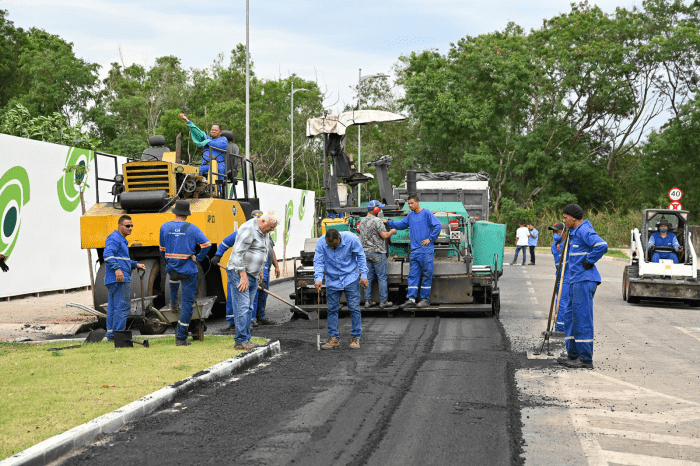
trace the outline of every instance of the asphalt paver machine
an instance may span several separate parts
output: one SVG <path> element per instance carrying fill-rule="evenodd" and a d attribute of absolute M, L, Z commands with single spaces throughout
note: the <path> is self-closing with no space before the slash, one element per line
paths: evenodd
<path fill-rule="evenodd" d="M 693 246 L 689 229 L 689 212 L 680 210 L 656 209 L 643 210 L 641 228 L 631 230 L 631 246 L 632 256 L 629 264 L 624 268 L 622 284 L 622 298 L 629 303 L 637 303 L 643 299 L 648 299 L 672 302 L 684 302 L 692 306 L 700 306 L 700 281 L 698 281 L 698 269 L 696 252 Z M 668 247 L 656 247 L 655 251 L 672 253 L 676 255 L 678 264 L 671 259 L 660 259 L 658 263 L 652 262 L 653 251 L 649 250 L 648 245 L 651 235 L 658 230 L 659 221 L 664 219 L 669 223 L 669 233 L 674 233 L 682 249 L 679 253 Z"/>
<path fill-rule="evenodd" d="M 502 271 L 506 226 L 483 221 L 469 215 L 459 187 L 441 193 L 439 201 L 425 201 L 421 197 L 421 207 L 431 210 L 443 226 L 435 245 L 433 282 L 431 289 L 430 308 L 411 308 L 401 311 L 398 305 L 405 303 L 410 269 L 410 229 L 400 230 L 388 240 L 388 279 L 389 299 L 395 305 L 381 310 L 378 306 L 361 311 L 387 314 L 406 312 L 413 314 L 484 313 L 498 317 L 500 312 L 500 291 L 498 280 Z M 371 179 L 357 171 L 352 161 L 343 151 L 346 127 L 351 125 L 401 121 L 403 117 L 388 112 L 368 111 L 356 111 L 338 116 L 334 115 L 310 120 L 307 124 L 307 136 L 324 135 L 324 187 L 326 191 L 326 209 L 328 213 L 343 214 L 343 220 L 335 219 L 324 224 L 324 229 L 333 228 L 358 234 L 359 223 L 367 213 L 367 207 L 357 207 L 356 186 Z M 375 166 L 384 218 L 399 221 L 409 213 L 407 198 L 412 193 L 422 194 L 416 183 L 416 171 L 410 170 L 406 173 L 406 188 L 392 188 L 389 178 L 392 157 L 384 156 L 365 165 Z M 313 260 L 316 242 L 324 238 L 308 238 L 301 254 L 300 263 L 295 266 L 295 292 L 291 295 L 299 307 L 316 310 L 318 296 L 314 284 Z M 352 189 L 344 206 L 339 198 L 337 189 L 338 181 L 349 184 Z M 372 302 L 379 302 L 377 281 L 372 286 Z M 320 297 L 322 314 L 325 310 L 325 284 Z M 434 194 L 435 186 L 430 186 L 430 192 Z"/>

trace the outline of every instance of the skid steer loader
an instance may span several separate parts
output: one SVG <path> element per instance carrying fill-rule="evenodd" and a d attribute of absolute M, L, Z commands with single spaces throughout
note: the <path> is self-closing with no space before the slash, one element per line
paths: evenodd
<path fill-rule="evenodd" d="M 693 247 L 689 230 L 689 212 L 680 210 L 656 209 L 648 209 L 643 212 L 641 229 L 631 230 L 631 246 L 632 256 L 629 264 L 625 268 L 623 273 L 622 288 L 623 299 L 629 303 L 637 303 L 642 299 L 658 300 L 670 302 L 684 302 L 692 306 L 700 306 L 700 285 L 696 252 Z M 658 224 L 663 218 L 669 223 L 669 233 L 674 233 L 681 247 L 678 252 L 671 248 L 656 247 L 653 251 L 648 247 L 650 236 L 658 230 Z M 668 252 L 677 255 L 677 264 L 671 259 L 660 259 L 656 262 L 652 262 L 653 252 Z"/>

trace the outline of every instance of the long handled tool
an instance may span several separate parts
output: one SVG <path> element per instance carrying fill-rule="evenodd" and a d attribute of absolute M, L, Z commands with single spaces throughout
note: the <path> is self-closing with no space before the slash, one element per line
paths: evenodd
<path fill-rule="evenodd" d="M 317 293 L 317 350 L 321 351 L 320 350 L 320 298 L 320 290 L 318 290 Z"/>
<path fill-rule="evenodd" d="M 314 311 L 306 311 L 288 301 L 273 293 L 268 290 L 264 289 L 263 287 L 259 287 L 258 290 L 263 291 L 284 303 L 290 306 L 299 313 L 303 320 L 312 320 Z M 220 264 L 218 264 L 220 268 L 226 269 L 226 267 Z M 318 314 L 318 311 L 315 312 Z"/>
<path fill-rule="evenodd" d="M 550 339 L 549 339 L 555 300 L 558 292 L 560 297 L 564 275 L 563 271 L 565 266 L 569 243 L 569 236 L 567 235 L 564 250 L 562 254 L 559 266 L 557 271 L 557 275 L 554 288 L 551 302 L 547 326 L 542 344 L 539 350 L 535 350 L 532 354 L 538 355 L 542 353 L 545 343 L 547 344 L 547 356 L 553 356 L 550 347 Z"/>
<path fill-rule="evenodd" d="M 83 345 L 74 345 L 62 347 L 50 348 L 46 351 L 57 351 L 65 349 L 79 348 L 80 347 L 87 343 L 96 343 L 102 341 L 106 334 L 106 331 L 103 329 L 97 329 L 91 331 L 83 343 Z"/>

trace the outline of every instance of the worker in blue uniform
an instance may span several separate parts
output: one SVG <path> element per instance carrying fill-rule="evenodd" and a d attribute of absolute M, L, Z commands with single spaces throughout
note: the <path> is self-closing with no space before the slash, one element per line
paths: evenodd
<path fill-rule="evenodd" d="M 235 231 L 225 238 L 219 245 L 217 249 L 216 254 L 211 260 L 212 266 L 216 267 L 219 263 L 221 258 L 226 251 L 234 245 L 238 232 Z M 223 331 L 230 332 L 235 331 L 235 318 L 233 310 L 231 283 L 227 283 L 226 316 L 227 327 Z"/>
<path fill-rule="evenodd" d="M 565 336 L 567 356 L 556 360 L 562 365 L 572 368 L 592 368 L 593 345 L 594 339 L 593 312 L 593 300 L 597 287 L 601 282 L 601 277 L 595 264 L 608 250 L 608 244 L 596 233 L 589 220 L 583 220 L 583 210 L 576 204 L 568 204 L 563 211 L 564 223 L 569 231 L 569 245 L 566 262 L 569 269 L 569 299 L 568 308 L 571 318 L 567 324 L 565 331 Z"/>
<path fill-rule="evenodd" d="M 325 237 L 318 240 L 315 248 L 314 265 L 315 289 L 320 292 L 325 277 L 327 308 L 327 327 L 329 338 L 320 348 L 325 350 L 339 347 L 338 317 L 341 295 L 344 291 L 346 297 L 351 319 L 351 338 L 350 349 L 359 349 L 362 332 L 360 302 L 361 297 L 360 286 L 368 287 L 366 259 L 365 253 L 358 236 L 350 232 L 340 232 L 336 229 L 331 228 L 326 231 Z"/>
<path fill-rule="evenodd" d="M 176 346 L 188 346 L 192 344 L 187 341 L 189 329 L 198 282 L 198 271 L 196 260 L 201 262 L 207 255 L 208 251 L 211 247 L 211 243 L 197 226 L 187 222 L 187 217 L 191 215 L 189 203 L 183 200 L 179 200 L 172 211 L 176 218 L 162 225 L 160 229 L 160 253 L 166 264 L 166 271 L 170 276 L 171 310 L 177 307 L 180 282 L 182 286 L 182 297 L 180 305 L 180 316 L 177 327 L 176 340 Z M 199 253 L 195 255 L 197 245 L 200 249 Z"/>
<path fill-rule="evenodd" d="M 433 272 L 434 243 L 439 236 L 442 227 L 440 222 L 431 211 L 420 206 L 418 194 L 413 193 L 408 196 L 409 213 L 403 220 L 396 222 L 382 219 L 389 227 L 397 230 L 410 229 L 410 268 L 408 279 L 407 301 L 401 307 L 405 309 L 411 307 L 425 308 L 429 306 Z M 419 288 L 421 301 L 416 304 Z"/>
<path fill-rule="evenodd" d="M 210 135 L 208 136 L 201 130 L 183 114 L 181 112 L 180 118 L 186 121 L 188 127 L 193 141 L 198 147 L 204 148 L 202 159 L 199 172 L 201 176 L 207 176 L 209 171 L 210 160 L 215 159 L 218 165 L 216 173 L 224 174 L 225 168 L 225 154 L 228 144 L 227 138 L 222 136 L 222 127 L 218 124 L 213 124 L 210 130 Z M 220 174 L 219 179 L 224 178 Z"/>
<path fill-rule="evenodd" d="M 559 300 L 555 330 L 557 332 L 561 332 L 561 336 L 564 336 L 566 322 L 570 319 L 567 310 L 569 299 L 568 267 L 564 266 L 562 272 L 564 277 L 563 281 L 557 281 L 557 292 L 559 295 Z M 562 255 L 565 245 L 565 239 L 563 235 L 563 231 L 565 227 L 563 223 L 557 223 L 547 228 L 553 231 L 553 242 L 551 246 L 551 251 L 554 257 L 555 271 L 558 271 Z M 560 282 L 562 285 L 560 294 L 558 289 Z"/>
<path fill-rule="evenodd" d="M 105 266 L 105 285 L 108 291 L 107 322 L 107 340 L 114 341 L 114 331 L 123 331 L 126 327 L 126 322 L 131 310 L 130 283 L 132 269 L 137 268 L 144 270 L 146 266 L 130 259 L 128 245 L 126 237 L 133 232 L 133 221 L 129 215 L 122 215 L 118 221 L 118 228 L 107 237 L 103 254 Z"/>
<path fill-rule="evenodd" d="M 675 234 L 669 231 L 669 227 L 670 225 L 667 219 L 662 218 L 657 224 L 658 231 L 652 234 L 649 240 L 648 245 L 649 250 L 653 252 L 651 262 L 658 263 L 660 259 L 669 259 L 673 261 L 673 263 L 678 263 L 678 257 L 674 252 L 668 251 L 655 251 L 655 248 L 660 247 L 669 247 L 678 252 L 682 252 L 683 248 L 679 243 Z"/>

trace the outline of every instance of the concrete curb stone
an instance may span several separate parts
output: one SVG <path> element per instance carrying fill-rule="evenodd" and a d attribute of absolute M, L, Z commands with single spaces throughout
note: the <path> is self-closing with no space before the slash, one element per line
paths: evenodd
<path fill-rule="evenodd" d="M 279 341 L 275 341 L 217 364 L 184 379 L 162 388 L 120 408 L 46 440 L 1 461 L 0 466 L 25 466 L 44 465 L 58 459 L 74 449 L 83 447 L 99 435 L 112 433 L 125 425 L 149 414 L 174 399 L 178 395 L 202 385 L 228 376 L 236 372 L 240 372 L 258 364 L 263 360 L 280 353 L 281 349 Z"/>

